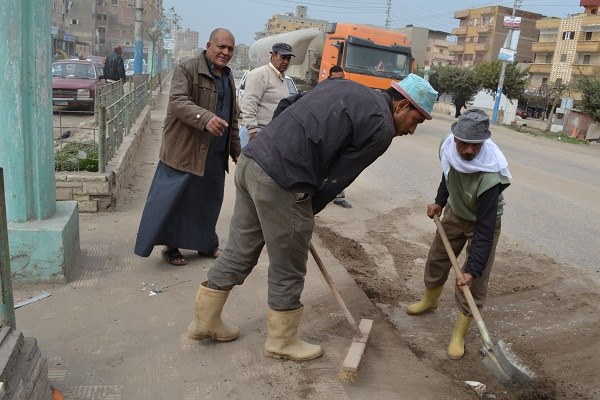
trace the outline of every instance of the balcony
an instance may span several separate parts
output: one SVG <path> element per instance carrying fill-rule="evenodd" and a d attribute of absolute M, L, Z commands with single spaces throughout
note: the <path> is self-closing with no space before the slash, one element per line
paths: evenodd
<path fill-rule="evenodd" d="M 574 64 L 572 67 L 572 75 L 595 76 L 596 76 L 600 75 L 600 66 L 596 65 L 595 65 Z"/>
<path fill-rule="evenodd" d="M 536 42 L 532 43 L 532 51 L 536 53 L 539 53 L 554 52 L 556 47 L 556 42 Z"/>
<path fill-rule="evenodd" d="M 579 40 L 577 44 L 576 51 L 582 53 L 596 53 L 600 52 L 600 41 L 583 41 Z"/>
<path fill-rule="evenodd" d="M 453 28 L 451 32 L 452 35 L 462 36 L 466 35 L 467 31 L 467 27 L 456 27 L 458 28 Z"/>
<path fill-rule="evenodd" d="M 481 25 L 477 27 L 477 33 L 481 34 L 490 33 L 492 30 L 492 26 L 490 25 Z"/>
<path fill-rule="evenodd" d="M 561 19 L 557 18 L 544 18 L 546 19 L 541 19 L 536 21 L 536 29 L 541 31 L 546 30 L 558 30 L 559 27 L 561 22 Z"/>
<path fill-rule="evenodd" d="M 462 53 L 464 50 L 464 45 L 450 45 L 449 48 L 448 48 L 451 53 Z"/>
<path fill-rule="evenodd" d="M 463 19 L 468 18 L 469 14 L 469 10 L 468 9 L 464 10 L 454 11 L 454 18 L 457 19 Z"/>
<path fill-rule="evenodd" d="M 456 58 L 455 57 L 454 55 L 440 53 L 436 53 L 432 55 L 433 59 L 433 63 L 434 62 L 438 60 L 452 61 Z"/>
<path fill-rule="evenodd" d="M 529 68 L 529 73 L 532 74 L 550 74 L 552 69 L 552 64 L 531 64 Z"/>
<path fill-rule="evenodd" d="M 489 47 L 487 43 L 479 43 L 475 45 L 475 52 L 485 52 L 489 51 Z"/>

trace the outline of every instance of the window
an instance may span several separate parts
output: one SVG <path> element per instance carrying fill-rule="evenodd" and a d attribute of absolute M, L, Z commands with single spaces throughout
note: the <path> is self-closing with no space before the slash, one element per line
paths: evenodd
<path fill-rule="evenodd" d="M 542 78 L 542 87 L 543 87 L 547 86 L 548 82 L 548 78 Z"/>
<path fill-rule="evenodd" d="M 96 16 L 97 20 L 102 21 L 107 21 L 108 17 L 108 15 L 106 14 L 97 14 Z"/>
<path fill-rule="evenodd" d="M 555 82 L 555 85 L 558 86 L 562 85 L 562 78 L 557 78 Z"/>
<path fill-rule="evenodd" d="M 545 55 L 545 59 L 544 63 L 548 64 L 552 63 L 552 61 L 553 55 L 551 54 L 547 54 Z"/>
<path fill-rule="evenodd" d="M 583 55 L 583 59 L 582 64 L 587 64 L 588 66 L 591 62 L 591 55 Z"/>
<path fill-rule="evenodd" d="M 561 54 L 560 61 L 562 62 L 566 62 L 567 58 L 567 54 Z"/>
<path fill-rule="evenodd" d="M 592 40 L 592 32 L 585 32 L 585 40 L 587 41 Z"/>
<path fill-rule="evenodd" d="M 73 25 L 79 25 L 79 21 L 76 19 L 71 19 L 70 24 Z"/>
<path fill-rule="evenodd" d="M 118 6 L 119 2 L 119 0 L 111 0 L 111 4 L 114 6 Z"/>
<path fill-rule="evenodd" d="M 564 40 L 573 40 L 575 37 L 575 31 L 565 31 L 564 33 L 563 31 L 562 38 Z"/>

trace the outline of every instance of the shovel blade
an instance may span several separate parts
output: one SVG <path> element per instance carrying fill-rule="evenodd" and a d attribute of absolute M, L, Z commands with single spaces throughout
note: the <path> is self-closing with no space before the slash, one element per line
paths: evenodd
<path fill-rule="evenodd" d="M 521 387 L 530 388 L 535 386 L 537 377 L 535 373 L 528 368 L 503 340 L 499 340 L 491 350 L 487 351 L 487 355 L 482 361 L 487 370 L 500 382 L 507 387 Z"/>

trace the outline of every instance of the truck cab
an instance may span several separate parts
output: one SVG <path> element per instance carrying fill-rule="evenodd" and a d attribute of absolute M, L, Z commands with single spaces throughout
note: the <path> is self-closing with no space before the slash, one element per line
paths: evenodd
<path fill-rule="evenodd" d="M 408 38 L 402 33 L 374 26 L 340 23 L 330 25 L 325 40 L 319 74 L 319 81 L 326 79 L 330 68 L 335 65 L 339 65 L 344 68 L 347 79 L 353 80 L 372 88 L 383 89 L 389 88 L 391 81 L 400 81 L 412 71 L 412 55 Z"/>

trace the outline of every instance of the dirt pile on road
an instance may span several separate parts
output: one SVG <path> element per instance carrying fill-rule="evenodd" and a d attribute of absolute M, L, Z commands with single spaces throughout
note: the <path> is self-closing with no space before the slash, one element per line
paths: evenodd
<path fill-rule="evenodd" d="M 501 237 L 491 278 L 487 303 L 482 314 L 494 341 L 501 339 L 509 343 L 517 355 L 541 377 L 539 386 L 533 390 L 509 391 L 494 380 L 481 363 L 480 347 L 481 343 L 476 327 L 472 326 L 467 337 L 465 357 L 459 361 L 451 361 L 446 356 L 446 348 L 458 310 L 454 303 L 454 274 L 447 281 L 438 309 L 434 312 L 417 317 L 408 316 L 405 311 L 407 305 L 419 299 L 423 290 L 423 270 L 434 226 L 427 232 L 411 223 L 411 210 L 399 208 L 367 222 L 365 231 L 359 237 L 349 238 L 337 232 L 344 230 L 339 226 L 329 226 L 321 219 L 317 225 L 316 233 L 374 303 L 396 327 L 402 339 L 418 358 L 435 369 L 459 381 L 475 380 L 487 384 L 487 393 L 493 394 L 499 399 L 538 400 L 572 399 L 600 399 L 600 360 L 597 356 L 600 352 L 600 288 L 579 270 L 563 265 L 544 255 L 525 251 L 509 238 Z"/>

